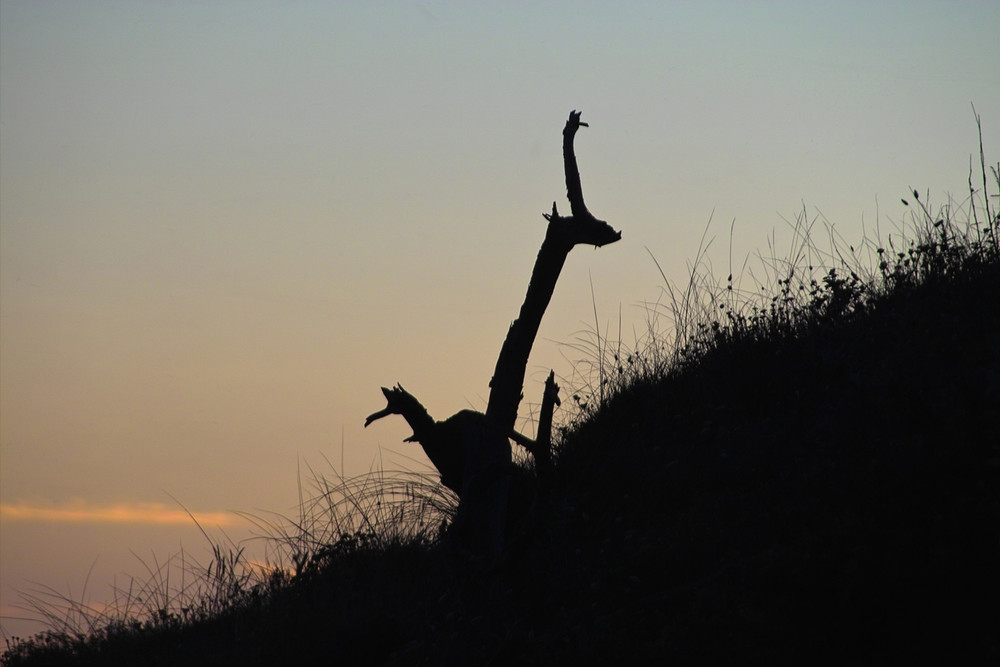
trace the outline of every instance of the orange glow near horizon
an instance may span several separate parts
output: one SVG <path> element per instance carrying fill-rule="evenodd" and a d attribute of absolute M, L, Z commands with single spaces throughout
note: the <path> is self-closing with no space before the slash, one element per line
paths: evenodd
<path fill-rule="evenodd" d="M 236 516 L 223 512 L 189 512 L 181 508 L 172 507 L 161 503 L 120 503 L 108 505 L 92 505 L 82 501 L 73 501 L 68 503 L 54 504 L 0 503 L 0 519 L 7 521 L 29 521 L 59 523 L 124 523 L 160 525 L 189 523 L 193 520 L 200 524 L 215 526 L 231 525 L 235 522 Z"/>

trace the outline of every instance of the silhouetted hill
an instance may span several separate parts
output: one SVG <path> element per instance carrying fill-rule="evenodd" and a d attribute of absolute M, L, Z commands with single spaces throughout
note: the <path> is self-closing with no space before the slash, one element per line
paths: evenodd
<path fill-rule="evenodd" d="M 595 628 L 586 637 L 619 637 L 644 652 L 686 656 L 692 661 L 866 664 L 938 657 L 973 661 L 1000 658 L 1000 361 L 1000 271 L 995 263 L 969 275 L 934 281 L 889 295 L 863 314 L 809 330 L 805 335 L 720 348 L 694 366 L 661 381 L 630 387 L 574 433 L 559 466 L 569 545 L 587 544 L 578 559 L 580 590 L 608 592 L 586 596 L 575 608 L 597 607 L 622 617 L 612 633 Z M 600 621 L 581 613 L 580 626 Z"/>
<path fill-rule="evenodd" d="M 551 485 L 538 491 L 504 563 L 485 568 L 440 543 L 409 539 L 370 548 L 362 537 L 348 536 L 317 555 L 303 573 L 234 596 L 231 607 L 203 616 L 116 625 L 86 638 L 56 637 L 7 652 L 7 664 L 595 664 L 653 658 L 683 664 L 900 664 L 905 663 L 1000 664 L 1000 268 L 994 242 L 953 254 L 945 242 L 921 246 L 908 269 L 903 255 L 881 270 L 886 283 L 876 290 L 833 274 L 807 303 L 730 317 L 727 325 L 705 327 L 690 351 L 668 367 L 622 381 L 598 409 L 587 411 L 563 433 Z"/>

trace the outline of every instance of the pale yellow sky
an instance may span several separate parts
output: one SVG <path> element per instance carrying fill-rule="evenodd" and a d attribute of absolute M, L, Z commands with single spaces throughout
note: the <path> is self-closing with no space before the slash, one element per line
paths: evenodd
<path fill-rule="evenodd" d="M 595 319 L 616 331 L 620 306 L 627 340 L 646 326 L 642 303 L 659 297 L 661 280 L 646 247 L 673 280 L 683 281 L 713 210 L 711 258 L 721 279 L 728 273 L 730 222 L 736 265 L 776 233 L 781 248 L 798 211 L 821 212 L 849 242 L 879 223 L 884 232 L 905 214 L 898 200 L 911 186 L 964 199 L 969 157 L 978 145 L 970 103 L 982 114 L 987 154 L 995 158 L 1000 114 L 1000 4 L 995 2 L 541 3 L 64 3 L 5 0 L 0 7 L 0 558 L 0 614 L 8 618 L 27 580 L 76 591 L 96 558 L 89 589 L 98 597 L 114 575 L 137 569 L 129 552 L 204 546 L 195 526 L 152 520 L 178 516 L 172 496 L 196 513 L 294 509 L 299 459 L 324 467 L 323 455 L 353 475 L 373 466 L 419 467 L 423 460 L 401 418 L 362 428 L 365 415 L 383 406 L 379 386 L 400 382 L 441 419 L 464 407 L 483 408 L 499 346 L 521 302 L 551 202 L 565 206 L 560 146 L 565 115 L 579 107 L 590 125 L 577 139 L 587 205 L 624 234 L 615 246 L 571 253 L 529 363 L 525 401 L 536 402 L 549 367 L 568 377 L 579 354 L 566 346 Z M 4 631 L 23 635 L 25 624 L 3 617 Z"/>

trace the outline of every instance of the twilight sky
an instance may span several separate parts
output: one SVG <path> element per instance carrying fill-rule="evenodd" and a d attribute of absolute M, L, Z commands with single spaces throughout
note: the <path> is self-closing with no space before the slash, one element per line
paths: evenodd
<path fill-rule="evenodd" d="M 967 198 L 969 156 L 979 148 L 970 102 L 982 116 L 987 159 L 996 161 L 1000 112 L 1000 2 L 400 3 L 2 2 L 0 13 L 0 614 L 7 635 L 40 629 L 16 620 L 17 593 L 36 581 L 77 597 L 93 564 L 87 596 L 99 601 L 116 575 L 143 573 L 130 549 L 146 556 L 205 546 L 173 496 L 209 525 L 241 537 L 246 530 L 229 510 L 293 510 L 300 460 L 324 470 L 324 455 L 350 476 L 374 467 L 420 468 L 424 460 L 400 417 L 362 429 L 365 416 L 385 405 L 378 387 L 399 381 L 442 420 L 460 408 L 484 408 L 496 355 L 523 296 L 553 199 L 566 211 L 560 131 L 570 109 L 584 110 L 577 150 L 588 208 L 623 232 L 621 243 L 571 252 L 529 363 L 523 408 L 539 399 L 548 368 L 567 378 L 581 354 L 567 346 L 597 321 L 617 336 L 619 307 L 626 341 L 646 329 L 646 303 L 661 297 L 662 282 L 650 251 L 672 281 L 684 281 L 707 224 L 716 277 L 729 273 L 731 222 L 734 269 L 755 252 L 785 256 L 796 214 L 820 215 L 850 243 L 879 226 L 885 236 L 906 213 L 899 199 L 915 186 L 940 203 Z"/>

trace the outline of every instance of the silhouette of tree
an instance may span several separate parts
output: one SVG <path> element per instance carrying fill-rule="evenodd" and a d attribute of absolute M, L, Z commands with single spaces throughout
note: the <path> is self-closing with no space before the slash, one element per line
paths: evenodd
<path fill-rule="evenodd" d="M 526 295 L 517 319 L 512 323 L 500 352 L 490 384 L 490 396 L 485 414 L 466 409 L 441 422 L 434 421 L 419 401 L 400 386 L 381 389 L 387 400 L 386 408 L 369 416 L 364 426 L 390 414 L 401 414 L 414 431 L 407 441 L 418 441 L 441 475 L 441 482 L 459 496 L 459 508 L 452 530 L 473 551 L 487 557 L 496 557 L 502 552 L 512 469 L 510 439 L 524 445 L 535 458 L 538 475 L 545 475 L 551 466 L 550 435 L 553 408 L 558 401 L 558 387 L 551 372 L 546 385 L 536 439 L 532 440 L 516 432 L 515 427 L 527 363 L 541 320 L 548 305 L 568 253 L 578 244 L 601 246 L 620 240 L 621 234 L 605 222 L 594 217 L 586 208 L 574 148 L 576 132 L 587 124 L 580 121 L 580 112 L 573 110 L 563 128 L 563 153 L 566 184 L 571 216 L 561 216 L 554 201 L 551 214 L 545 214 L 547 229 L 533 268 Z"/>

